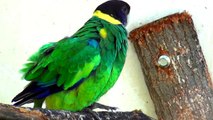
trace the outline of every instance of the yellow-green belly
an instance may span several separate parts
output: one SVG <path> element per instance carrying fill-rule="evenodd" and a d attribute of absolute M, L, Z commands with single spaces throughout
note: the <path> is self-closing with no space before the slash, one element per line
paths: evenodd
<path fill-rule="evenodd" d="M 89 106 L 99 99 L 100 95 L 101 97 L 102 91 L 107 84 L 108 80 L 108 78 L 106 79 L 107 78 L 100 80 L 99 78 L 98 82 L 96 79 L 92 78 L 84 81 L 83 85 L 82 83 L 78 88 L 72 90 L 59 92 L 55 94 L 48 96 L 45 100 L 47 109 L 64 110 L 75 111 L 79 111 Z"/>

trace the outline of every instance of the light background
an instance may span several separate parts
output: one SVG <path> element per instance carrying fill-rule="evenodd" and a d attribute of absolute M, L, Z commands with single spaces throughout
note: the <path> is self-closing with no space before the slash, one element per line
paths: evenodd
<path fill-rule="evenodd" d="M 101 3 L 106 0 L 29 0 L 0 0 L 0 76 L 0 102 L 11 104 L 11 99 L 24 88 L 27 82 L 21 79 L 21 75 L 18 71 L 26 61 L 28 57 L 38 49 L 43 44 L 53 41 L 58 41 L 66 36 L 70 36 L 84 24 L 91 16 L 94 9 Z M 127 27 L 128 31 L 130 31 L 140 26 L 165 16 L 177 12 L 181 12 L 184 10 L 188 11 L 192 16 L 198 35 L 209 69 L 211 76 L 213 75 L 213 54 L 212 56 L 213 48 L 213 5 L 210 0 L 125 0 L 131 5 L 131 12 L 129 18 L 129 23 Z M 156 118 L 155 111 L 146 86 L 144 80 L 138 59 L 131 43 L 130 42 L 126 63 L 119 79 L 113 88 L 98 101 L 107 105 L 120 107 L 120 110 L 129 110 L 140 109 L 145 113 Z"/>

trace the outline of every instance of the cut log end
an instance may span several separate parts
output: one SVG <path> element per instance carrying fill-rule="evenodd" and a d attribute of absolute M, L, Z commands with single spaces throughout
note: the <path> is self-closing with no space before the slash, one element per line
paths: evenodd
<path fill-rule="evenodd" d="M 181 22 L 186 22 L 190 24 L 193 24 L 193 22 L 190 14 L 189 14 L 185 11 L 181 13 L 175 13 L 175 14 L 164 17 L 151 23 L 144 25 L 143 26 L 133 30 L 133 31 L 130 32 L 129 36 L 129 40 L 133 42 L 136 41 L 138 41 L 139 38 L 140 40 L 142 36 L 140 36 L 141 34 L 146 35 L 144 34 L 148 34 L 148 35 L 153 32 L 156 33 L 161 32 L 163 29 L 168 28 L 172 28 L 172 26 L 171 25 L 175 23 L 177 24 Z"/>

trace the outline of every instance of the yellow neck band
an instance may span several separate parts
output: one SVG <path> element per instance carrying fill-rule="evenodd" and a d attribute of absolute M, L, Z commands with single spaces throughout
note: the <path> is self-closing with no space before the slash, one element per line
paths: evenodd
<path fill-rule="evenodd" d="M 107 21 L 113 24 L 119 25 L 117 24 L 122 24 L 120 21 L 114 18 L 107 14 L 103 13 L 99 10 L 98 10 L 94 12 L 93 15 L 94 16 L 95 16 L 102 19 Z"/>

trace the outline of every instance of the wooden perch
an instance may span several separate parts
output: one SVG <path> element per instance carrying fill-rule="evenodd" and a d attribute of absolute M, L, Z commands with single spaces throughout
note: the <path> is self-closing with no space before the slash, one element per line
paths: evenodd
<path fill-rule="evenodd" d="M 146 83 L 148 87 L 151 97 L 154 103 L 157 115 L 160 120 L 213 120 L 213 87 L 208 68 L 201 49 L 193 23 L 191 16 L 185 12 L 182 13 L 177 13 L 166 17 L 131 31 L 129 40 L 130 39 L 133 43 L 136 51 L 143 71 L 146 79 Z"/>
<path fill-rule="evenodd" d="M 63 111 L 59 111 L 43 109 L 35 109 L 31 108 L 17 107 L 9 105 L 1 104 L 0 102 L 0 120 L 43 120 L 65 120 L 63 119 L 70 120 L 95 120 L 95 116 L 90 112 L 75 112 Z M 113 111 L 109 112 L 108 111 L 94 112 L 103 120 L 151 120 L 151 118 L 147 116 L 140 111 L 139 111 L 135 110 L 137 111 L 127 112 Z"/>

